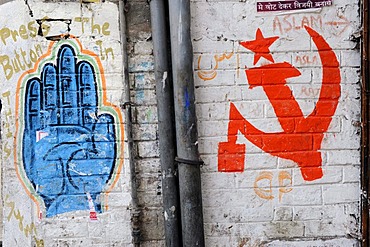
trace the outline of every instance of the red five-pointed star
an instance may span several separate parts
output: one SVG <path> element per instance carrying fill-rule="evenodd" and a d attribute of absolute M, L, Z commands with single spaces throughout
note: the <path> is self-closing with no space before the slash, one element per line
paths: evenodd
<path fill-rule="evenodd" d="M 280 37 L 276 36 L 267 38 L 264 38 L 260 29 L 258 28 L 256 32 L 256 39 L 252 41 L 248 41 L 240 42 L 241 45 L 246 48 L 254 52 L 255 53 L 254 60 L 254 65 L 258 62 L 261 57 L 263 57 L 268 60 L 272 62 L 274 62 L 274 60 L 270 52 L 269 48 L 272 43 Z"/>

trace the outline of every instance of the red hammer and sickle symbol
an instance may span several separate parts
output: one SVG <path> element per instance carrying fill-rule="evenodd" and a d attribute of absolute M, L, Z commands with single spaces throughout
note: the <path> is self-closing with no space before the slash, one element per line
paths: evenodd
<path fill-rule="evenodd" d="M 232 102 L 230 106 L 230 118 L 228 126 L 228 142 L 219 142 L 218 159 L 218 170 L 224 172 L 241 172 L 244 170 L 245 150 L 245 144 L 236 144 L 238 132 L 242 133 L 250 142 L 264 151 L 274 156 L 294 161 L 299 165 L 303 178 L 307 181 L 311 181 L 323 177 L 322 167 L 322 160 L 320 150 L 325 131 L 327 131 L 337 107 L 341 91 L 340 84 L 341 80 L 338 60 L 332 49 L 320 34 L 308 27 L 304 27 L 311 37 L 317 48 L 322 64 L 322 83 L 319 98 L 313 111 L 305 118 L 300 107 L 286 83 L 287 78 L 295 77 L 301 74 L 297 69 L 287 62 L 270 64 L 245 70 L 250 87 L 262 86 L 274 110 L 283 131 L 274 133 L 266 133 L 253 126 L 249 121 L 244 118 Z"/>

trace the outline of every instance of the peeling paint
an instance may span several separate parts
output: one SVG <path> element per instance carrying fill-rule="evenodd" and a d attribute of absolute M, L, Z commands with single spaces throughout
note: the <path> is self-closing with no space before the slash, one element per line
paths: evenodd
<path fill-rule="evenodd" d="M 166 70 L 163 74 L 162 81 L 162 86 L 163 84 L 162 88 L 165 89 L 166 85 L 166 82 L 168 74 Z"/>

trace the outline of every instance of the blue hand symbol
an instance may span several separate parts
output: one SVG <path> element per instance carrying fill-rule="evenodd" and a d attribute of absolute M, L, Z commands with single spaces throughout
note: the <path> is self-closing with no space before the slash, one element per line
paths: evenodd
<path fill-rule="evenodd" d="M 34 77 L 28 80 L 26 84 L 24 111 L 23 158 L 24 169 L 35 190 L 42 198 L 45 204 L 47 217 L 71 211 L 89 209 L 87 194 L 91 195 L 97 212 L 101 212 L 100 194 L 112 176 L 117 152 L 115 128 L 113 116 L 106 113 L 98 115 L 98 104 L 97 85 L 93 66 L 88 61 L 77 61 L 74 49 L 69 45 L 61 45 L 58 52 L 56 64 L 48 63 L 44 65 L 40 77 Z"/>

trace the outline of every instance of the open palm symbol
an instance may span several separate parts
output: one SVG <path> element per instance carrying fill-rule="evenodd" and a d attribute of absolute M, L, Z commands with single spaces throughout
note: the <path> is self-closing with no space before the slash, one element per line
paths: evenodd
<path fill-rule="evenodd" d="M 25 172 L 34 189 L 42 198 L 45 204 L 47 217 L 70 211 L 89 209 L 88 196 L 90 194 L 97 212 L 101 212 L 100 194 L 110 179 L 114 169 L 117 151 L 116 142 L 116 136 L 113 116 L 106 113 L 98 115 L 98 93 L 94 67 L 87 61 L 78 61 L 76 54 L 72 46 L 65 44 L 60 47 L 57 55 L 56 64 L 50 63 L 45 64 L 39 77 L 34 77 L 27 80 L 25 90 L 23 146 L 23 162 Z"/>

